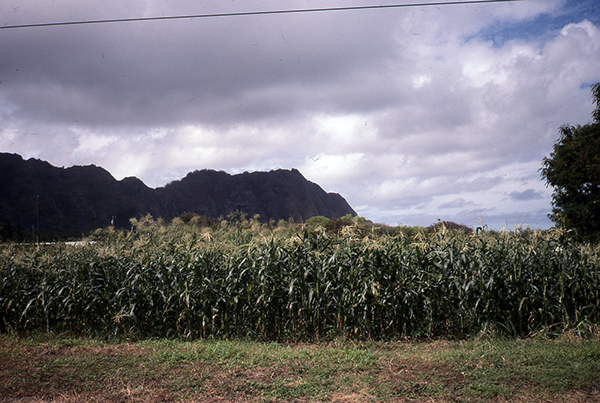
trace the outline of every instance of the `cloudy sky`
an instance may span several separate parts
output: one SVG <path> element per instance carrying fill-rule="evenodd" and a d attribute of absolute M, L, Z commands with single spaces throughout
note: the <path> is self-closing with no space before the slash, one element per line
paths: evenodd
<path fill-rule="evenodd" d="M 497 229 L 523 224 L 535 228 L 548 228 L 552 190 L 545 187 L 538 172 L 542 158 L 550 153 L 560 125 L 590 123 L 593 106 L 590 85 L 600 80 L 600 4 L 595 0 L 526 0 L 500 3 L 444 5 L 310 13 L 260 15 L 0 29 L 0 151 L 45 160 L 56 166 L 102 165 L 118 179 L 135 175 L 151 187 L 161 187 L 195 169 L 211 168 L 232 173 L 294 167 L 329 192 L 341 193 L 360 215 L 379 223 L 427 226 L 441 218 L 472 226 L 484 224 Z M 43 23 L 390 4 L 441 3 L 433 0 L 336 0 L 142 0 L 127 2 L 119 0 L 5 0 L 0 3 L 0 26 Z"/>

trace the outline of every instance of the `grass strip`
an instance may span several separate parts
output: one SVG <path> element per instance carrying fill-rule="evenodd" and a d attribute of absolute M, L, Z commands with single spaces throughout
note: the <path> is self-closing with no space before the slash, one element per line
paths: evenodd
<path fill-rule="evenodd" d="M 92 401 L 114 402 L 131 401 L 141 402 L 160 401 L 322 402 L 331 401 L 358 402 L 399 402 L 415 400 L 442 402 L 554 401 L 571 402 L 600 401 L 600 344 L 598 340 L 533 338 L 523 339 L 482 338 L 468 341 L 386 342 L 360 342 L 337 339 L 331 342 L 314 344 L 284 344 L 234 340 L 230 341 L 203 340 L 190 342 L 161 339 L 136 342 L 103 342 L 91 339 L 76 339 L 46 336 L 22 339 L 4 335 L 0 337 L 0 401 L 45 402 L 69 402 Z"/>

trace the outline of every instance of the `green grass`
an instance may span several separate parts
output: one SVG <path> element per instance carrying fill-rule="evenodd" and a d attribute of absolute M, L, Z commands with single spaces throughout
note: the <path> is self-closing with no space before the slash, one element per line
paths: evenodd
<path fill-rule="evenodd" d="M 521 387 L 528 386 L 555 393 L 567 390 L 576 390 L 600 387 L 600 343 L 596 340 L 580 340 L 576 341 L 556 340 L 511 340 L 499 339 L 462 343 L 458 343 L 450 350 L 439 353 L 439 359 L 452 364 L 456 371 L 467 373 L 469 381 L 464 390 L 466 395 L 489 396 L 509 396 Z"/>
<path fill-rule="evenodd" d="M 390 342 L 361 342 L 338 339 L 329 343 L 307 344 L 285 344 L 248 341 L 192 341 L 156 340 L 131 343 L 108 343 L 89 339 L 55 338 L 21 339 L 3 335 L 0 339 L 0 397 L 43 402 L 66 396 L 65 402 L 93 399 L 114 402 L 126 400 L 144 401 L 197 399 L 206 396 L 218 399 L 254 402 L 265 401 L 314 401 L 378 402 L 432 399 L 437 402 L 465 401 L 490 402 L 524 399 L 530 401 L 582 401 L 600 397 L 600 343 L 597 339 L 539 338 L 527 339 L 483 338 L 467 341 Z"/>

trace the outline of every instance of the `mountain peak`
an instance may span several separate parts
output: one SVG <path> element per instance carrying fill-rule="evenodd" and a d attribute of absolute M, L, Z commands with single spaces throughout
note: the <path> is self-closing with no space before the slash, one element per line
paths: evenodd
<path fill-rule="evenodd" d="M 109 225 L 114 216 L 116 226 L 128 228 L 130 218 L 142 216 L 147 214 L 169 220 L 187 211 L 214 218 L 223 217 L 236 211 L 252 216 L 259 215 L 261 221 L 288 219 L 301 222 L 318 215 L 333 218 L 357 214 L 340 195 L 326 192 L 318 185 L 305 179 L 298 169 L 279 169 L 268 172 L 248 172 L 232 175 L 225 172 L 207 169 L 196 170 L 162 188 L 151 189 L 136 177 L 128 177 L 118 182 L 105 168 L 92 165 L 58 168 L 44 161 L 34 159 L 24 160 L 17 154 L 0 153 L 0 226 L 9 223 L 31 228 L 36 222 L 37 195 L 40 199 L 40 227 L 49 232 L 76 235 Z"/>

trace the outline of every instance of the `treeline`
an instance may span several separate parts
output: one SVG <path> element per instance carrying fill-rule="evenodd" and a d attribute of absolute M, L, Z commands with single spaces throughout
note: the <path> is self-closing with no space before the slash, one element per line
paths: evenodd
<path fill-rule="evenodd" d="M 0 228 L 0 243 L 26 243 L 47 242 L 51 242 L 82 239 L 81 238 L 86 235 L 77 231 L 59 232 L 43 228 L 39 229 L 39 238 L 36 226 L 28 228 L 25 227 L 19 223 L 15 224 L 7 220 Z"/>
<path fill-rule="evenodd" d="M 32 240 L 34 236 L 31 231 L 26 231 L 24 227 L 20 224 L 13 225 L 10 221 L 6 221 L 0 229 L 0 242 L 21 242 L 28 241 Z"/>
<path fill-rule="evenodd" d="M 399 235 L 413 237 L 418 234 L 424 234 L 434 232 L 443 226 L 447 230 L 455 230 L 468 234 L 474 233 L 473 228 L 450 221 L 440 221 L 427 227 L 402 225 L 396 226 L 375 223 L 362 217 L 349 214 L 341 217 L 331 218 L 320 216 L 312 217 L 304 223 L 294 223 L 293 219 L 274 221 L 265 224 L 270 227 L 275 227 L 283 225 L 294 225 L 312 230 L 321 228 L 329 234 L 338 234 L 346 227 L 351 227 L 355 230 L 365 235 L 385 235 L 394 236 Z M 41 228 L 39 232 L 39 240 L 37 229 L 35 225 L 28 229 L 19 223 L 15 224 L 6 220 L 0 229 L 0 243 L 21 242 L 49 242 L 77 240 L 87 236 L 92 236 L 93 232 L 88 233 L 70 232 L 59 232 Z M 215 218 L 190 212 L 185 212 L 171 222 L 180 222 L 198 228 L 208 228 L 212 230 L 219 228 L 222 222 L 237 223 L 242 226 L 244 222 L 253 221 L 262 221 L 258 215 L 250 218 L 246 214 L 236 211 L 224 216 Z M 164 220 L 159 221 L 166 224 Z"/>
<path fill-rule="evenodd" d="M 414 237 L 419 234 L 423 235 L 437 231 L 443 228 L 444 231 L 458 231 L 468 235 L 474 233 L 473 228 L 450 221 L 439 221 L 427 227 L 402 225 L 396 226 L 375 223 L 363 217 L 349 214 L 341 217 L 329 218 L 322 216 L 315 216 L 309 219 L 304 223 L 294 223 L 293 219 L 276 221 L 271 220 L 266 226 L 274 228 L 278 226 L 296 226 L 297 230 L 307 229 L 312 231 L 317 230 L 322 230 L 329 234 L 341 234 L 344 228 L 349 227 L 356 233 L 364 235 L 389 236 L 395 236 Z M 260 221 L 260 216 L 257 215 L 251 218 L 244 214 L 237 211 L 225 216 L 216 219 L 188 212 L 181 214 L 174 222 L 181 221 L 186 224 L 200 228 L 209 228 L 213 230 L 219 228 L 221 222 L 235 223 L 242 225 L 255 221 Z"/>

